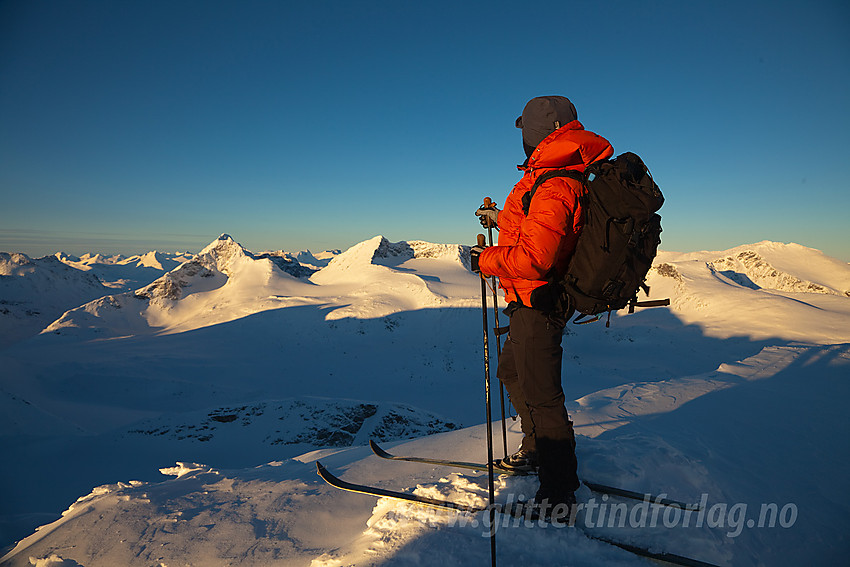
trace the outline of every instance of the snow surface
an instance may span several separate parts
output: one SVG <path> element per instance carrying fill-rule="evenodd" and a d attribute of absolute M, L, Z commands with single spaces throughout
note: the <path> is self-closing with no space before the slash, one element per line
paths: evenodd
<path fill-rule="evenodd" d="M 224 234 L 199 253 L 172 266 L 154 254 L 143 261 L 164 271 L 132 291 L 113 286 L 62 309 L 40 334 L 0 349 L 0 502 L 0 545 L 8 546 L 1 565 L 158 565 L 481 565 L 490 561 L 485 516 L 444 512 L 332 489 L 314 474 L 317 460 L 345 479 L 473 504 L 486 504 L 487 474 L 377 459 L 365 444 L 373 437 L 394 453 L 485 460 L 480 281 L 469 271 L 466 247 L 413 241 L 392 243 L 379 236 L 337 254 L 251 253 Z M 671 297 L 672 306 L 613 315 L 611 325 L 568 326 L 564 339 L 564 385 L 577 433 L 581 477 L 594 481 L 706 504 L 702 521 L 659 508 L 580 490 L 579 501 L 590 507 L 578 519 L 613 537 L 723 565 L 844 565 L 850 546 L 850 496 L 834 489 L 850 474 L 850 418 L 844 407 L 850 395 L 850 266 L 801 245 L 762 242 L 721 252 L 660 253 L 649 278 L 653 298 Z M 498 528 L 499 565 L 647 565 L 647 560 L 586 537 L 580 530 L 506 523 Z M 497 478 L 497 499 L 504 502 L 535 493 L 534 478 Z M 86 256 L 69 264 L 120 265 L 126 258 Z M 644 525 L 599 520 L 604 506 L 609 520 L 623 507 Z M 7 274 L 42 272 L 19 257 Z M 777 513 L 773 526 L 759 526 L 761 507 Z M 511 449 L 520 440 L 517 424 L 508 420 Z M 55 284 L 39 300 L 60 295 Z"/>

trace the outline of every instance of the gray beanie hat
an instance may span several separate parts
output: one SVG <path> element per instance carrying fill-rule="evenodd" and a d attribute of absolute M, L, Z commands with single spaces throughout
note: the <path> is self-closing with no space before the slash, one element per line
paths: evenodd
<path fill-rule="evenodd" d="M 531 99 L 526 105 L 520 117 L 516 121 L 516 127 L 522 129 L 522 136 L 525 145 L 534 148 L 545 138 L 554 131 L 562 126 L 577 119 L 577 112 L 574 105 L 568 98 L 561 96 L 543 96 Z"/>

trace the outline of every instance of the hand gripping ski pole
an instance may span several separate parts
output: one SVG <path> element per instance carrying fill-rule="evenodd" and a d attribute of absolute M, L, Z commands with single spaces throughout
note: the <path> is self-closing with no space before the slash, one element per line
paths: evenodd
<path fill-rule="evenodd" d="M 490 386 L 489 351 L 489 333 L 487 309 L 487 280 L 481 275 L 483 331 L 483 341 L 485 384 L 486 422 L 487 449 L 488 471 L 489 520 L 491 556 L 492 567 L 496 567 L 496 550 L 495 499 L 492 434 Z M 477 244 L 483 248 L 485 244 L 485 238 L 484 234 L 477 234 Z"/>

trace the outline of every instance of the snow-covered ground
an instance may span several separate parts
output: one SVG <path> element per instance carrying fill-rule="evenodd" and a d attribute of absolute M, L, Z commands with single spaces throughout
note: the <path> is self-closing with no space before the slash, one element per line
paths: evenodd
<path fill-rule="evenodd" d="M 3 272 L 0 300 L 65 305 L 41 333 L 0 349 L 0 503 L 0 546 L 8 546 L 1 565 L 167 566 L 184 565 L 481 565 L 490 560 L 485 516 L 443 512 L 331 489 L 316 476 L 316 460 L 347 480 L 470 503 L 486 504 L 487 474 L 377 459 L 365 444 L 373 437 L 395 453 L 484 461 L 485 441 L 479 280 L 467 270 L 468 252 L 463 246 L 371 239 L 338 254 L 250 253 L 224 234 L 198 254 L 172 266 L 159 260 L 161 275 L 132 289 L 114 284 L 70 305 L 55 292 L 26 295 L 27 284 L 6 282 L 34 269 Z M 720 252 L 660 253 L 649 278 L 653 298 L 671 297 L 672 306 L 613 315 L 611 325 L 568 326 L 564 339 L 564 385 L 577 433 L 582 478 L 705 504 L 702 516 L 580 491 L 580 525 L 628 541 L 722 565 L 843 565 L 850 550 L 850 497 L 836 488 L 850 473 L 850 418 L 844 407 L 850 396 L 850 266 L 800 245 L 763 242 Z M 499 565 L 645 565 L 648 561 L 587 537 L 579 530 L 500 521 L 497 537 Z M 534 478 L 498 478 L 497 501 L 534 494 Z M 519 441 L 517 424 L 509 420 L 510 448 Z"/>

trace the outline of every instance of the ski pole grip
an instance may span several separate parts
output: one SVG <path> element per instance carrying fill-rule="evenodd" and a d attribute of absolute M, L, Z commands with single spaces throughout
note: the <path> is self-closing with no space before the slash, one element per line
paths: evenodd
<path fill-rule="evenodd" d="M 483 248 L 486 247 L 486 238 L 484 234 L 478 234 L 477 237 L 477 245 Z"/>
<path fill-rule="evenodd" d="M 492 201 L 490 197 L 485 197 L 484 199 L 482 208 L 488 209 L 492 207 L 493 206 Z"/>

